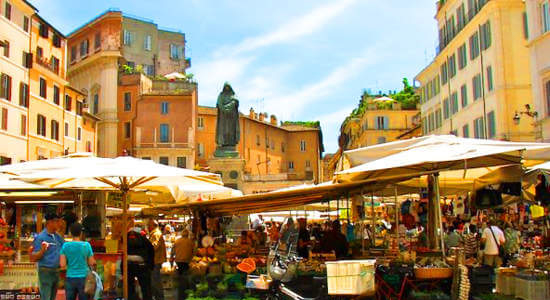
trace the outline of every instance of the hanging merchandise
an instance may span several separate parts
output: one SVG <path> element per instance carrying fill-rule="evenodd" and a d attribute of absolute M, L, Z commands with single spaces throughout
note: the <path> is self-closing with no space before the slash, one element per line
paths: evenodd
<path fill-rule="evenodd" d="M 475 206 L 478 208 L 489 208 L 503 204 L 502 203 L 502 195 L 499 191 L 494 189 L 489 186 L 488 187 L 477 190 L 475 196 Z"/>
<path fill-rule="evenodd" d="M 456 216 L 459 216 L 464 214 L 465 212 L 465 207 L 464 202 L 462 198 L 463 197 L 458 197 L 458 199 L 456 201 L 456 206 L 453 211 L 455 213 L 452 215 Z"/>
<path fill-rule="evenodd" d="M 500 184 L 499 191 L 504 194 L 515 196 L 520 196 L 521 194 L 521 183 L 519 182 L 504 182 Z"/>
<path fill-rule="evenodd" d="M 537 180 L 538 178 L 539 183 L 536 185 L 535 190 L 535 200 L 542 203 L 545 206 L 550 205 L 550 187 L 548 184 L 548 180 L 546 175 L 542 174 L 539 174 Z"/>
<path fill-rule="evenodd" d="M 544 207 L 537 205 L 531 205 L 530 208 L 531 217 L 534 219 L 536 219 L 544 216 Z"/>

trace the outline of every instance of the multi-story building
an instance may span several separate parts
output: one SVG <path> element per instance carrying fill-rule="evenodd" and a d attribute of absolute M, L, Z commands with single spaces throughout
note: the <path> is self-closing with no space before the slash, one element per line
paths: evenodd
<path fill-rule="evenodd" d="M 95 123 L 97 119 L 83 111 L 84 94 L 68 85 L 65 74 L 66 70 L 65 58 L 66 52 L 66 38 L 37 14 L 37 10 L 26 1 L 2 1 L 0 28 L 3 51 L 3 58 L 0 62 L 1 82 L 0 96 L 2 105 L 2 121 L 0 140 L 5 146 L 2 151 L 2 163 L 8 163 L 54 157 L 71 152 L 95 152 Z"/>
<path fill-rule="evenodd" d="M 241 159 L 244 159 L 244 181 L 243 186 L 238 188 L 245 193 L 253 193 L 277 189 L 304 183 L 320 183 L 322 173 L 321 158 L 323 147 L 321 131 L 318 122 L 284 122 L 280 125 L 275 115 L 269 116 L 265 113 L 256 113 L 252 108 L 248 115 L 240 114 L 240 139 L 237 149 Z M 216 147 L 215 137 L 217 112 L 217 108 L 200 106 L 198 112 L 196 139 L 196 162 L 199 168 L 208 168 Z"/>
<path fill-rule="evenodd" d="M 534 109 L 537 113 L 537 115 L 521 113 L 518 116 L 518 121 L 529 123 L 532 119 L 528 117 L 535 117 L 537 129 L 541 132 L 541 139 L 546 142 L 550 141 L 550 2 L 547 0 L 525 0 L 526 5 L 528 24 L 528 41 L 529 53 L 531 61 L 531 68 L 532 90 L 534 102 Z"/>
<path fill-rule="evenodd" d="M 118 89 L 119 70 L 129 73 L 136 72 L 142 72 L 151 76 L 177 72 L 185 73 L 190 64 L 190 60 L 185 58 L 185 37 L 183 33 L 172 30 L 159 28 L 156 24 L 149 20 L 124 14 L 118 10 L 108 10 L 75 30 L 68 35 L 69 63 L 68 76 L 72 85 L 86 92 L 89 100 L 88 104 L 92 112 L 102 120 L 98 123 L 98 151 L 100 156 L 111 157 L 121 155 L 118 140 L 120 124 L 118 118 L 119 108 L 117 104 L 119 98 Z"/>
<path fill-rule="evenodd" d="M 118 114 L 119 125 L 118 132 L 118 153 L 124 153 L 144 159 L 151 159 L 162 164 L 186 168 L 193 168 L 195 159 L 194 144 L 197 115 L 197 85 L 186 81 L 170 81 L 158 79 L 152 79 L 142 74 L 133 74 L 131 75 L 121 75 L 119 83 Z"/>
<path fill-rule="evenodd" d="M 531 122 L 516 123 L 515 113 L 525 110 L 527 104 L 532 105 L 531 78 L 529 67 L 529 55 L 527 47 L 527 29 L 525 19 L 525 4 L 523 0 L 439 0 L 437 4 L 436 18 L 439 30 L 439 44 L 435 59 L 415 77 L 421 85 L 420 91 L 423 134 L 454 134 L 458 136 L 523 141 L 535 140 L 538 132 Z"/>

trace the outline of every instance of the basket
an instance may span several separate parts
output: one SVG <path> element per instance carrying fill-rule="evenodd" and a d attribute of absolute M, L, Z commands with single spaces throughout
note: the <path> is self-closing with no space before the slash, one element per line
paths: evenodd
<path fill-rule="evenodd" d="M 325 262 L 327 269 L 328 295 L 361 295 L 374 294 L 375 290 L 375 271 L 374 267 L 376 260 L 347 260 L 343 261 Z"/>
<path fill-rule="evenodd" d="M 418 279 L 440 279 L 449 278 L 453 276 L 453 269 L 451 268 L 416 268 L 414 269 L 415 277 Z"/>

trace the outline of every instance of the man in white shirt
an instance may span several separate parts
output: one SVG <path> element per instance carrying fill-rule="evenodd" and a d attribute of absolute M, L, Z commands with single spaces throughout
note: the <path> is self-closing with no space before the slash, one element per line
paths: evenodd
<path fill-rule="evenodd" d="M 481 238 L 482 243 L 485 243 L 485 247 L 483 253 L 483 261 L 485 265 L 496 267 L 501 267 L 502 261 L 499 255 L 499 245 L 502 245 L 505 241 L 504 232 L 495 224 L 494 220 L 490 220 L 488 225 L 483 231 Z"/>

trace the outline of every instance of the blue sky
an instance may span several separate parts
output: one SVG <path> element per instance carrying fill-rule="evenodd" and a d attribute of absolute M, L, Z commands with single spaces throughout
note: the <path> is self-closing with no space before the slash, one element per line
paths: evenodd
<path fill-rule="evenodd" d="M 126 0 L 113 1 L 95 0 L 91 1 L 71 0 L 31 0 L 42 16 L 63 33 L 68 33 L 110 7 L 116 7 L 127 13 L 151 19 L 161 26 L 180 29 L 187 35 L 187 54 L 192 60 L 192 68 L 188 71 L 194 74 L 199 84 L 199 105 L 215 105 L 215 98 L 226 80 L 231 83 L 241 103 L 240 110 L 246 114 L 250 107 L 276 115 L 281 120 L 320 120 L 327 152 L 336 152 L 338 132 L 341 122 L 357 104 L 363 89 L 370 89 L 374 92 L 400 89 L 403 77 L 413 78 L 434 56 L 437 34 L 436 23 L 433 17 L 435 13 L 435 0 L 264 0 L 158 0 L 154 1 Z"/>

